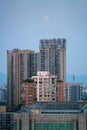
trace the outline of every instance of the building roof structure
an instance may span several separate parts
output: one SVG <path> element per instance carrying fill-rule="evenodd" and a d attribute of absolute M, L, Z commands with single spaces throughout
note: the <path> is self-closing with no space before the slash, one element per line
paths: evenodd
<path fill-rule="evenodd" d="M 39 110 L 39 113 L 44 114 L 52 114 L 67 113 L 75 114 L 80 113 L 87 113 L 87 103 L 83 102 L 62 102 L 64 103 L 56 102 L 37 102 L 29 106 L 23 108 L 19 111 L 17 112 L 27 112 L 31 114 L 32 114 L 32 110 Z"/>

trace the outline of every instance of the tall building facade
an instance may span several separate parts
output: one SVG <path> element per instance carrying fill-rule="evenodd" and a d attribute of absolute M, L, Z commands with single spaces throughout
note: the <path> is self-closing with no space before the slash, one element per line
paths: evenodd
<path fill-rule="evenodd" d="M 66 80 L 66 39 L 48 39 L 50 40 L 45 39 L 44 40 L 40 40 L 40 48 L 39 46 L 40 50 L 40 71 L 48 71 L 52 74 L 56 75 L 59 81 L 60 80 L 61 80 L 65 82 Z"/>
<path fill-rule="evenodd" d="M 56 83 L 57 77 L 55 75 L 51 75 L 50 72 L 46 71 L 38 71 L 37 74 L 37 76 L 32 76 L 32 80 L 33 78 L 36 83 L 36 97 L 37 101 L 47 101 L 45 102 L 52 101 L 56 101 Z"/>
<path fill-rule="evenodd" d="M 70 101 L 74 102 L 78 102 L 78 101 L 82 100 L 83 90 L 83 84 L 81 83 L 66 83 L 65 88 L 65 101 L 71 102 Z"/>
<path fill-rule="evenodd" d="M 8 85 L 7 89 L 8 87 L 7 91 L 8 105 L 11 105 L 9 106 L 20 104 L 20 86 L 22 82 L 24 79 L 32 77 L 34 75 L 36 75 L 37 69 L 37 53 L 35 51 L 27 50 L 23 50 L 15 49 L 11 51 L 9 49 L 7 52 L 7 79 L 8 77 L 7 82 L 7 87 Z"/>

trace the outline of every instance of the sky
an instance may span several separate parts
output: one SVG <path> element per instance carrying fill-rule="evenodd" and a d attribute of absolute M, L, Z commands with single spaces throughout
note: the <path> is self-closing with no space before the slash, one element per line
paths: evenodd
<path fill-rule="evenodd" d="M 39 50 L 39 43 L 40 39 L 45 39 L 62 38 L 66 38 L 67 42 L 66 51 L 66 72 L 67 74 L 76 75 L 87 75 L 87 24 L 87 0 L 0 0 L 0 72 L 5 73 L 7 73 L 7 50 L 13 50 L 14 48 L 23 49 L 35 50 L 37 53 Z"/>

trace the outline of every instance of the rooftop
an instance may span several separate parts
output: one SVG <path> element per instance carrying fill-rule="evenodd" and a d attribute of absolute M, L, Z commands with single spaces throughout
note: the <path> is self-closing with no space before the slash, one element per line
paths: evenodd
<path fill-rule="evenodd" d="M 31 105 L 21 109 L 19 112 L 26 112 L 31 113 L 32 110 L 40 110 L 40 113 L 82 113 L 87 112 L 87 103 L 81 102 L 62 102 L 64 103 L 56 102 L 37 102 Z"/>
<path fill-rule="evenodd" d="M 57 38 L 59 39 L 54 38 L 52 39 L 41 39 L 40 42 L 40 47 L 54 46 L 63 47 L 65 48 L 66 46 L 66 39 L 62 38 L 64 39 Z"/>

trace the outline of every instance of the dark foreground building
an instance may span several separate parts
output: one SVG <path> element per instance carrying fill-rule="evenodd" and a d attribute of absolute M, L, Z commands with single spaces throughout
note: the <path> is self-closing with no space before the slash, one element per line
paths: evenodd
<path fill-rule="evenodd" d="M 0 130 L 13 130 L 13 113 L 0 112 Z"/>
<path fill-rule="evenodd" d="M 18 112 L 14 113 L 0 113 L 0 130 L 87 130 L 87 103 L 79 102 L 74 102 L 70 103 L 70 102 L 65 103 L 51 102 L 37 102 L 27 107 L 23 108 Z"/>

